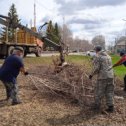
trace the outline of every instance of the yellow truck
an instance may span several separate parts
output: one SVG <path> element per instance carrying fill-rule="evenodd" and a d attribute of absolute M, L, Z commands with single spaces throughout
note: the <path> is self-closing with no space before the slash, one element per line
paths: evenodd
<path fill-rule="evenodd" d="M 29 28 L 19 23 L 17 23 L 12 19 L 11 19 L 8 17 L 1 15 L 0 16 L 0 24 L 4 25 L 11 28 L 15 29 L 19 28 L 20 29 L 17 33 L 17 40 L 18 38 L 20 42 L 9 43 L 3 42 L 0 43 L 0 55 L 1 57 L 5 57 L 9 55 L 12 51 L 14 47 L 21 46 L 24 51 L 24 57 L 27 53 L 31 53 L 31 52 L 36 54 L 36 56 L 40 56 L 41 55 L 42 47 L 43 43 L 45 43 L 50 46 L 54 48 L 57 52 L 58 50 L 60 54 L 60 61 L 61 61 L 60 65 L 62 65 L 65 61 L 64 55 L 63 52 L 63 43 L 59 42 L 59 44 L 57 44 L 49 39 L 44 35 L 44 36 L 41 34 L 37 32 L 36 31 L 33 27 L 33 29 L 29 29 Z M 33 39 L 36 40 L 32 42 L 30 39 Z M 25 37 L 20 37 L 23 35 Z"/>
<path fill-rule="evenodd" d="M 6 34 L 5 39 L 3 42 L 1 39 L 0 44 L 0 58 L 2 58 L 6 57 L 11 54 L 12 51 L 14 47 L 20 46 L 24 51 L 24 56 L 25 56 L 30 53 L 34 53 L 37 57 L 41 56 L 41 53 L 43 49 L 43 44 L 42 39 L 39 39 L 35 36 L 37 32 L 36 33 L 36 28 L 34 27 L 28 28 L 20 24 L 18 24 L 21 28 L 16 27 L 17 31 L 16 29 L 15 39 L 14 39 L 13 43 L 8 41 L 8 37 Z M 8 27 L 9 27 L 10 23 L 6 18 L 8 18 L 8 17 L 1 15 L 0 16 L 0 24 L 4 25 Z M 11 22 L 11 25 L 13 25 L 13 22 Z M 4 19 L 5 17 L 5 21 Z"/>
<path fill-rule="evenodd" d="M 58 50 L 60 54 L 60 61 L 61 61 L 60 65 L 62 65 L 65 61 L 64 55 L 63 52 L 63 46 L 62 48 L 63 43 L 59 42 L 61 43 L 57 44 L 41 34 L 35 31 L 37 30 L 33 29 L 35 28 L 31 29 L 19 23 L 15 23 L 13 19 L 11 19 L 8 17 L 1 15 L 0 16 L 0 24 L 5 25 L 7 27 L 9 27 L 15 29 L 19 28 L 20 29 L 17 33 L 17 39 L 19 39 L 19 41 L 17 42 L 12 43 L 6 42 L 8 43 L 4 42 L 1 42 L 0 45 L 0 57 L 5 57 L 7 56 L 12 52 L 13 48 L 19 46 L 23 48 L 24 52 L 24 56 L 28 54 L 26 53 L 35 53 L 37 57 L 38 56 L 42 55 L 41 54 L 42 48 L 43 43 L 45 43 L 50 46 L 54 48 L 57 52 Z M 34 39 L 36 41 L 30 41 Z M 23 36 L 25 37 L 22 37 Z"/>

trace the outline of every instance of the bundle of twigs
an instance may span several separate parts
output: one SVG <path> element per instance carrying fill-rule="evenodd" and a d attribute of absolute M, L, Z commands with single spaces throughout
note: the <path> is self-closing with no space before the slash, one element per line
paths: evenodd
<path fill-rule="evenodd" d="M 94 87 L 96 82 L 96 80 L 94 77 L 93 80 L 89 80 L 88 76 L 90 72 L 89 73 L 90 69 L 86 64 L 80 66 L 78 65 L 72 64 L 72 63 L 66 66 L 61 66 L 59 67 L 58 65 L 59 63 L 57 58 L 55 62 L 55 60 L 53 61 L 54 67 L 45 67 L 47 68 L 41 66 L 35 69 L 36 73 L 35 75 L 30 75 L 29 78 L 31 81 L 40 92 L 47 92 L 54 93 L 58 95 L 60 95 L 60 93 L 68 95 L 75 99 L 80 103 L 87 103 L 93 102 L 94 91 Z M 116 87 L 119 87 L 118 84 L 119 79 L 116 78 Z"/>
<path fill-rule="evenodd" d="M 29 76 L 29 80 L 33 83 L 40 92 L 48 92 L 55 93 L 58 95 L 60 95 L 61 91 L 63 95 L 64 94 L 71 96 L 71 98 L 75 99 L 80 103 L 87 102 L 85 101 L 90 101 L 90 98 L 93 98 L 93 89 L 94 89 L 92 85 L 92 81 L 89 80 L 88 77 L 86 69 L 87 69 L 86 66 L 79 66 L 72 64 L 70 64 L 66 66 L 59 72 L 54 73 L 54 69 L 49 69 L 41 74 L 39 73 L 38 77 L 37 74 L 37 72 L 35 75 L 31 75 Z M 41 67 L 39 67 L 39 69 L 35 71 L 41 71 L 42 71 L 43 68 Z M 47 73 L 49 74 L 46 74 Z"/>

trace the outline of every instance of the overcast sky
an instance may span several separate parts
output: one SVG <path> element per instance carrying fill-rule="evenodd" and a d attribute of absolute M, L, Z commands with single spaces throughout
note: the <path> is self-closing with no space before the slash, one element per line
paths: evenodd
<path fill-rule="evenodd" d="M 73 33 L 74 37 L 78 36 L 79 38 L 83 38 L 91 40 L 94 36 L 101 34 L 105 36 L 106 38 L 107 43 L 109 44 L 117 37 L 125 34 L 126 28 L 126 21 L 122 20 L 126 18 L 126 0 L 35 0 L 36 4 L 36 14 L 37 26 L 44 23 L 45 22 L 49 22 L 47 21 L 52 20 L 54 22 L 56 22 L 61 25 L 62 25 L 64 21 L 69 27 Z M 30 20 L 33 19 L 34 7 L 33 8 L 34 0 L 0 0 L 0 6 L 1 4 L 0 10 L 0 14 L 4 15 L 8 15 L 7 14 L 12 3 L 16 5 L 18 15 L 21 20 L 22 24 L 30 24 Z"/>

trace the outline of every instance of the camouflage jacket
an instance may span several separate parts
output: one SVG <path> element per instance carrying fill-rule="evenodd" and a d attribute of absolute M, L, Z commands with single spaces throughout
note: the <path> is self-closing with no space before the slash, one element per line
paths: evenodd
<path fill-rule="evenodd" d="M 92 76 L 96 74 L 97 74 L 97 78 L 99 79 L 103 79 L 114 78 L 114 76 L 113 69 L 109 70 L 108 69 L 112 67 L 112 61 L 110 56 L 104 51 L 100 51 L 93 60 L 93 68 L 91 76 L 92 74 Z"/>

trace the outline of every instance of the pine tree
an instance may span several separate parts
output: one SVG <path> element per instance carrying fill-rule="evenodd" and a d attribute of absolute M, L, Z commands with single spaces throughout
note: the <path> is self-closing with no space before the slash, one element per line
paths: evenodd
<path fill-rule="evenodd" d="M 47 35 L 48 38 L 56 43 L 59 43 L 60 38 L 60 34 L 59 30 L 58 25 L 56 22 L 54 26 L 52 23 L 52 21 L 49 21 L 49 23 L 46 31 Z"/>
<path fill-rule="evenodd" d="M 10 27 L 6 28 L 8 27 L 3 27 L 2 29 L 1 40 L 5 42 L 7 38 L 6 39 L 7 35 L 7 30 L 8 32 L 8 41 L 11 42 L 15 42 L 15 39 L 16 29 Z M 8 17 L 14 22 L 12 23 L 19 23 L 17 12 L 15 6 L 15 4 L 12 4 L 10 8 L 8 13 Z"/>
<path fill-rule="evenodd" d="M 59 44 L 61 36 L 60 35 L 60 31 L 57 23 L 53 24 L 51 20 L 49 22 L 46 30 L 47 38 L 58 44 Z M 50 46 L 46 44 L 46 41 L 44 44 L 44 49 L 45 49 Z"/>
<path fill-rule="evenodd" d="M 55 23 L 54 34 L 55 36 L 55 40 L 53 40 L 57 43 L 61 42 L 60 41 L 60 37 L 61 39 L 59 28 L 57 23 Z"/>
<path fill-rule="evenodd" d="M 54 29 L 53 25 L 51 20 L 50 19 L 48 26 L 47 27 L 46 34 L 47 32 L 47 37 L 51 40 L 53 41 L 52 34 L 53 36 Z"/>

